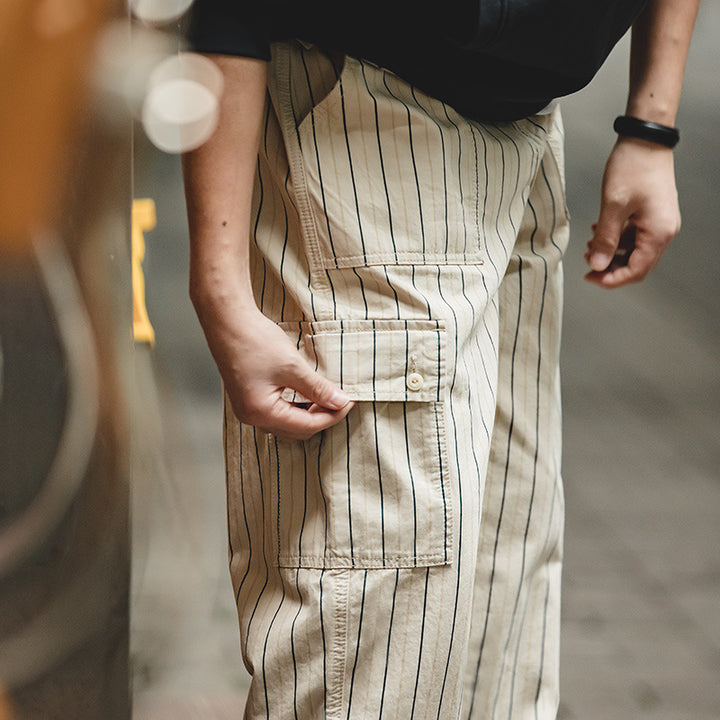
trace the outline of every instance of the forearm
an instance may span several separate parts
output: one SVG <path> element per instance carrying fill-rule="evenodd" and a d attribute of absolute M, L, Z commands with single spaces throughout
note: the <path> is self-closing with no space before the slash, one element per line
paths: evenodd
<path fill-rule="evenodd" d="M 679 103 L 686 61 L 700 0 L 651 0 L 633 26 L 632 33 L 629 91 L 626 114 L 670 126 L 674 126 Z"/>
<path fill-rule="evenodd" d="M 252 194 L 266 95 L 266 62 L 258 60 L 238 57 L 212 56 L 223 73 L 224 83 L 218 126 L 211 138 L 199 148 L 182 156 L 190 239 L 190 294 L 202 323 L 204 314 L 221 311 L 223 306 L 254 306 L 250 279 L 248 251 Z"/>
<path fill-rule="evenodd" d="M 656 142 L 621 134 L 607 162 L 603 179 L 600 214 L 589 243 L 586 259 L 592 270 L 585 278 L 606 288 L 618 287 L 642 280 L 658 262 L 668 244 L 680 230 L 680 214 L 674 175 L 672 149 Z M 700 0 L 651 0 L 633 26 L 629 91 L 626 115 L 668 126 L 674 126 L 679 103 L 686 60 Z"/>
<path fill-rule="evenodd" d="M 286 439 L 304 439 L 341 421 L 353 406 L 348 397 L 331 382 L 314 372 L 282 330 L 259 311 L 253 296 L 249 263 L 250 221 L 253 186 L 266 99 L 266 62 L 258 60 L 234 57 L 214 57 L 226 80 L 218 126 L 209 142 L 182 157 L 191 247 L 190 290 L 192 300 L 224 383 L 224 389 L 239 420 Z M 283 399 L 282 392 L 287 388 L 295 389 L 312 403 L 308 406 L 298 406 Z"/>

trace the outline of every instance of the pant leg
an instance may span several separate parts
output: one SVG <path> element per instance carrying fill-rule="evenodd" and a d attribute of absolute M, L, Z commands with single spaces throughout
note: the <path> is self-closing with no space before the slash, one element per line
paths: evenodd
<path fill-rule="evenodd" d="M 484 501 L 474 597 L 473 624 L 465 686 L 464 717 L 482 719 L 554 719 L 558 704 L 558 681 L 563 502 L 561 478 L 561 421 L 559 359 L 562 306 L 562 255 L 569 237 L 562 174 L 562 132 L 559 115 L 555 120 L 541 170 L 533 186 L 518 237 L 499 294 L 500 316 L 499 386 L 496 415 Z"/>
<path fill-rule="evenodd" d="M 297 46 L 278 59 L 257 184 L 254 267 L 255 294 L 264 312 L 281 323 L 310 363 L 342 386 L 357 403 L 345 422 L 305 443 L 284 443 L 226 417 L 231 572 L 238 602 L 243 657 L 252 677 L 247 718 L 431 718 L 454 720 L 461 711 L 463 677 L 467 665 L 482 503 L 497 394 L 499 331 L 498 294 L 547 142 L 547 123 L 526 121 L 485 126 L 470 122 L 381 69 L 348 58 L 342 71 Z M 318 98 L 319 79 L 330 78 L 330 93 Z"/>

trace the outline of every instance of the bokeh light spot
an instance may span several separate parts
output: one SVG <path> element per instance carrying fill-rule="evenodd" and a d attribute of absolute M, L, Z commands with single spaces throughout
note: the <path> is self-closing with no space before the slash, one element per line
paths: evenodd
<path fill-rule="evenodd" d="M 168 22 L 178 18 L 183 15 L 192 3 L 192 0 L 130 0 L 130 8 L 135 17 L 142 21 L 153 24 L 158 24 Z"/>
<path fill-rule="evenodd" d="M 222 91 L 222 74 L 215 64 L 204 57 L 190 53 L 182 53 L 165 60 L 159 64 L 150 76 L 148 90 L 142 109 L 142 124 L 150 140 L 161 150 L 172 153 L 186 152 L 203 144 L 211 135 L 217 124 L 220 95 Z"/>

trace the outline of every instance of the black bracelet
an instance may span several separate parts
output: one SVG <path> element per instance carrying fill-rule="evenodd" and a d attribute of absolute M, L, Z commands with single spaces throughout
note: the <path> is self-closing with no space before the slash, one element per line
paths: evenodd
<path fill-rule="evenodd" d="M 679 129 L 663 125 L 630 116 L 620 116 L 615 119 L 613 128 L 619 135 L 637 138 L 662 145 L 671 149 L 675 147 L 679 140 Z"/>

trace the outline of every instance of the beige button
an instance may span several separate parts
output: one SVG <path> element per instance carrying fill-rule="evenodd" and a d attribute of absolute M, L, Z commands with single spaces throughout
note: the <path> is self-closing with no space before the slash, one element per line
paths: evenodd
<path fill-rule="evenodd" d="M 408 375 L 406 381 L 407 388 L 412 391 L 417 391 L 421 390 L 424 386 L 424 378 L 420 373 L 414 372 Z"/>

